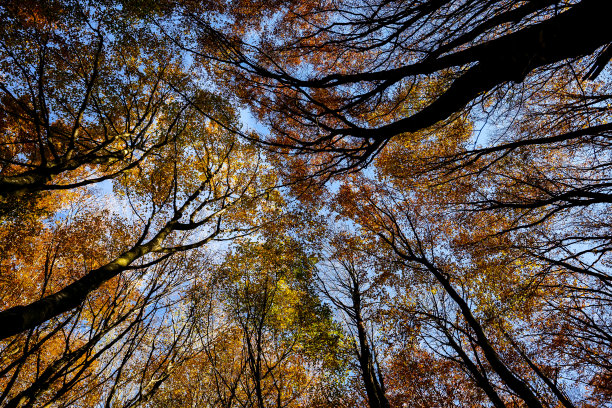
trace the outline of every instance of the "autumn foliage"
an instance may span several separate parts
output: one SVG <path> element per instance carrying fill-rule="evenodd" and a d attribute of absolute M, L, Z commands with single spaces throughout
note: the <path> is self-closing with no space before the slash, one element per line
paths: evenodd
<path fill-rule="evenodd" d="M 585 0 L 264 1 L 111 0 L 99 1 L 26 1 L 0 3 L 0 407 L 366 407 L 370 408 L 431 407 L 606 408 L 612 398 L 611 150 L 612 38 L 605 1 Z"/>

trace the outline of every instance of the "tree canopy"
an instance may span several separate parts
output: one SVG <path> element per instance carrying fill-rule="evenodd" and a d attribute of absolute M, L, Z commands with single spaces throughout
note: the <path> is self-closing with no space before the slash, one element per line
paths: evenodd
<path fill-rule="evenodd" d="M 612 292 L 611 154 L 612 38 L 605 2 L 594 0 L 450 0 L 210 1 L 10 1 L 0 4 L 0 405 L 8 407 L 441 407 L 606 407 L 612 397 Z"/>

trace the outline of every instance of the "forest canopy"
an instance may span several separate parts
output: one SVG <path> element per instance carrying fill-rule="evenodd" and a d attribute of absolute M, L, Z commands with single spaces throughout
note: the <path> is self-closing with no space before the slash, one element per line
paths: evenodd
<path fill-rule="evenodd" d="M 421 407 L 607 407 L 612 397 L 612 175 L 611 78 L 612 38 L 607 4 L 597 0 L 334 0 L 311 2 L 290 0 L 162 1 L 6 0 L 0 6 L 0 407 Z"/>

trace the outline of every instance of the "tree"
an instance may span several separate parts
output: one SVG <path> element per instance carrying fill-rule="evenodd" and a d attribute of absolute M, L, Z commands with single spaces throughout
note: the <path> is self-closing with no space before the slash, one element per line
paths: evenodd
<path fill-rule="evenodd" d="M 184 345 L 191 344 L 193 322 L 189 317 L 193 312 L 181 294 L 193 283 L 194 277 L 189 275 L 194 263 L 195 253 L 188 257 L 175 257 L 171 263 L 167 260 L 150 267 L 117 277 L 105 283 L 94 295 L 88 296 L 83 305 L 61 316 L 2 342 L 3 357 L 1 362 L 3 406 L 34 406 L 42 403 L 69 406 L 76 404 L 91 406 L 104 402 L 116 404 L 118 397 L 125 402 L 135 402 L 148 398 L 159 385 L 154 381 L 168 375 L 169 365 L 177 364 L 194 349 Z M 108 237 L 100 236 L 95 238 L 83 236 L 93 230 L 87 224 L 104 222 L 104 217 L 75 211 L 51 231 L 41 236 L 42 245 L 47 245 L 31 266 L 33 276 L 40 269 L 44 270 L 43 287 L 26 287 L 27 292 L 41 290 L 34 298 L 44 297 L 45 293 L 65 284 L 71 273 L 77 273 L 79 260 L 73 252 L 82 254 L 81 262 L 96 262 L 96 257 L 109 255 Z M 23 288 L 23 282 L 12 281 L 7 283 Z M 126 390 L 129 383 L 136 389 L 132 394 Z M 80 229 L 72 229 L 72 223 L 82 224 Z M 186 310 L 181 314 L 176 312 L 183 304 Z M 4 287 L 3 293 L 11 292 L 10 288 Z M 156 337 L 149 336 L 152 331 L 157 333 Z"/>
<path fill-rule="evenodd" d="M 243 241 L 218 265 L 212 266 L 210 278 L 194 296 L 199 306 L 196 321 L 198 331 L 204 350 L 178 371 L 167 386 L 174 391 L 170 398 L 160 401 L 164 405 L 174 401 L 177 406 L 200 404 L 228 407 L 240 406 L 272 407 L 335 406 L 323 404 L 319 394 L 329 392 L 325 387 L 334 388 L 334 381 L 344 368 L 342 336 L 332 320 L 330 312 L 320 301 L 314 292 L 313 281 L 313 259 L 301 248 L 300 243 L 288 237 L 278 237 L 260 242 Z M 189 379 L 186 389 L 184 379 Z"/>
<path fill-rule="evenodd" d="M 560 316 L 556 312 L 554 304 L 582 302 L 574 311 L 582 315 L 583 321 L 603 323 L 601 298 L 578 295 L 566 285 L 566 275 L 551 272 L 547 263 L 525 251 L 532 238 L 533 230 L 494 235 L 491 230 L 514 224 L 513 216 L 491 218 L 489 213 L 466 214 L 452 207 L 464 205 L 461 196 L 469 194 L 471 190 L 458 190 L 456 185 L 423 184 L 416 186 L 407 178 L 395 181 L 389 176 L 381 183 L 355 177 L 352 182 L 341 188 L 338 199 L 343 214 L 358 223 L 374 247 L 381 246 L 391 253 L 388 258 L 406 272 L 396 272 L 393 292 L 398 296 L 391 303 L 393 319 L 399 319 L 400 337 L 417 336 L 435 352 L 456 364 L 469 375 L 473 384 L 481 388 L 494 406 L 504 406 L 516 396 L 528 406 L 546 406 L 557 403 L 570 408 L 579 402 L 570 398 L 559 379 L 570 374 L 575 369 L 603 374 L 607 368 L 595 366 L 577 355 L 569 356 L 550 346 L 568 331 L 578 334 L 583 328 L 576 322 L 567 324 L 563 330 L 549 325 Z M 577 400 L 589 401 L 589 392 L 584 392 Z M 549 331 L 538 330 L 542 323 Z M 588 333 L 601 332 L 593 327 Z M 601 349 L 590 355 L 600 355 Z M 590 392 L 598 392 L 595 385 Z"/>
<path fill-rule="evenodd" d="M 524 3 L 471 1 L 467 2 L 432 1 L 402 2 L 339 2 L 305 6 L 297 11 L 290 2 L 279 10 L 280 16 L 270 30 L 281 35 L 268 42 L 265 34 L 260 41 L 237 42 L 232 35 L 216 34 L 226 42 L 226 53 L 220 57 L 238 68 L 233 78 L 244 92 L 240 94 L 270 126 L 274 134 L 263 142 L 303 153 L 323 153 L 327 159 L 314 167 L 324 171 L 357 168 L 369 163 L 391 138 L 404 133 L 413 133 L 453 119 L 473 106 L 504 105 L 498 98 L 516 91 L 529 98 L 530 90 L 556 76 L 558 68 L 570 63 L 578 67 L 578 74 L 594 80 L 600 74 L 609 58 L 610 33 L 601 17 L 601 2 L 588 0 L 564 4 L 554 1 L 537 1 Z M 422 78 L 443 80 L 440 86 L 429 90 L 417 106 L 409 105 Z M 595 127 L 581 132 L 596 135 L 608 128 Z"/>
<path fill-rule="evenodd" d="M 390 404 L 385 391 L 385 383 L 378 351 L 374 343 L 372 321 L 378 311 L 374 300 L 376 287 L 377 276 L 367 276 L 374 274 L 368 267 L 373 268 L 365 259 L 366 255 L 359 253 L 359 239 L 340 234 L 332 240 L 334 249 L 330 255 L 329 265 L 326 272 L 321 272 L 319 279 L 319 290 L 324 294 L 326 299 L 343 315 L 347 322 L 348 329 L 352 335 L 354 351 L 358 361 L 358 368 L 367 399 L 369 408 L 390 408 Z"/>
<path fill-rule="evenodd" d="M 167 156 L 153 162 L 148 169 L 140 168 L 131 175 L 134 185 L 124 185 L 128 201 L 139 200 L 140 209 L 136 208 L 136 214 L 140 217 L 139 234 L 131 245 L 126 243 L 122 250 L 107 262 L 91 270 L 56 293 L 25 306 L 18 306 L 0 313 L 0 319 L 3 323 L 2 335 L 6 337 L 39 324 L 79 305 L 87 295 L 103 283 L 124 271 L 155 263 L 177 252 L 204 245 L 218 235 L 241 230 L 239 217 L 234 225 L 221 226 L 226 212 L 233 208 L 236 215 L 248 210 L 259 192 L 255 192 L 252 184 L 256 179 L 266 183 L 264 174 L 258 174 L 257 159 L 253 160 L 254 152 L 231 137 L 221 134 L 212 138 L 195 140 L 191 150 L 178 158 L 172 146 L 165 152 Z M 201 235 L 189 236 L 185 234 L 199 229 Z M 132 187 L 137 197 L 130 198 Z M 131 265 L 137 260 L 142 261 L 140 265 Z M 130 175 L 126 175 L 124 182 L 129 180 Z M 200 167 L 192 161 L 199 162 Z"/>
<path fill-rule="evenodd" d="M 175 88 L 184 88 L 186 84 L 179 57 L 174 54 L 171 45 L 154 34 L 151 29 L 112 5 L 92 7 L 79 3 L 32 4 L 31 14 L 22 12 L 22 5 L 10 2 L 3 7 L 5 23 L 1 32 L 3 81 L 0 85 L 3 137 L 2 144 L 0 187 L 4 206 L 21 196 L 42 191 L 73 188 L 113 178 L 127 169 L 133 168 L 162 146 L 169 143 L 178 136 L 172 122 L 180 120 L 185 108 L 169 111 L 169 102 L 178 96 Z M 139 30 L 130 30 L 133 25 L 140 25 Z"/>

